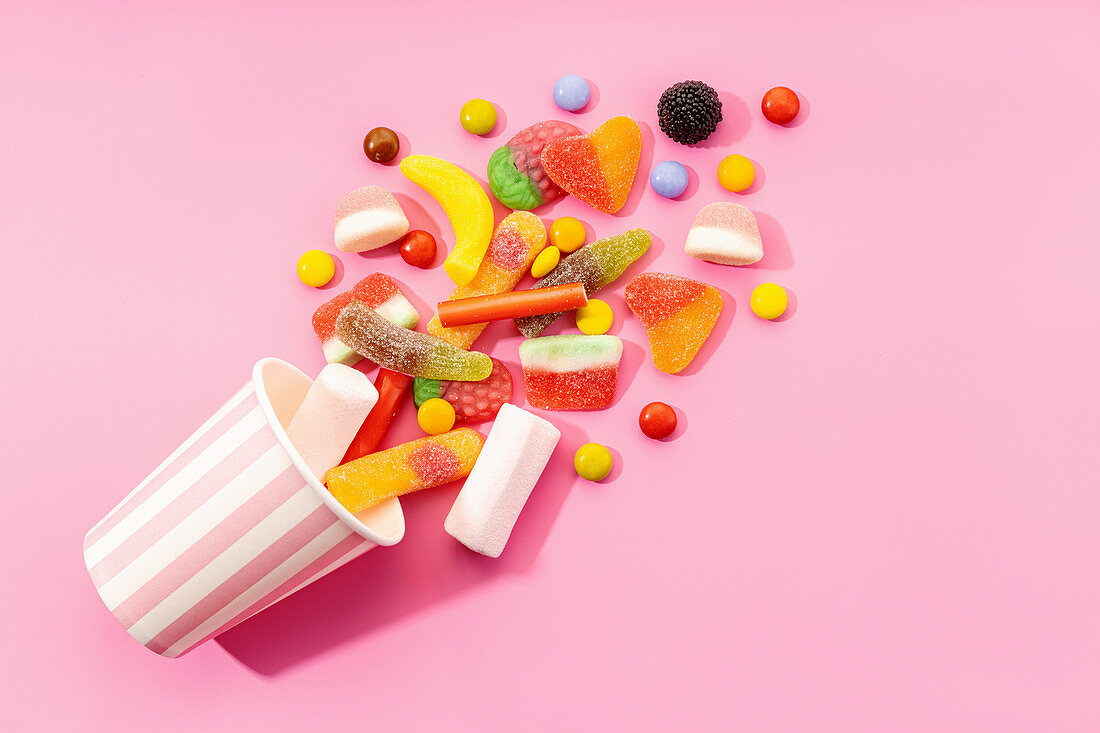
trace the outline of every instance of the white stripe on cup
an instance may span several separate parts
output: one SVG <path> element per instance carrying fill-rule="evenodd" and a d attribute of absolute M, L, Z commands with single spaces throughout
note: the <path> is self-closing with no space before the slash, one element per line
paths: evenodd
<path fill-rule="evenodd" d="M 243 504 L 265 488 L 275 478 L 291 464 L 282 445 L 277 444 L 244 469 L 198 508 L 174 527 L 109 581 L 98 589 L 107 607 L 113 610 L 163 570 L 175 559 L 213 530 Z"/>
<path fill-rule="evenodd" d="M 199 440 L 209 430 L 219 421 L 246 398 L 254 392 L 254 386 L 251 381 L 229 399 L 217 412 L 193 433 L 173 452 L 158 466 L 110 512 L 97 523 L 87 534 L 92 534 L 118 511 L 134 496 L 153 480 L 169 465 Z"/>
<path fill-rule="evenodd" d="M 97 542 L 87 549 L 85 556 L 88 567 L 93 567 L 106 557 L 159 512 L 215 467 L 249 438 L 268 424 L 261 407 L 258 405 L 219 438 L 137 507 Z"/>
<path fill-rule="evenodd" d="M 232 602 L 173 645 L 163 655 L 167 657 L 175 657 L 255 603 L 274 588 L 285 582 L 351 534 L 352 530 L 342 522 L 336 522 Z M 305 490 L 311 492 L 316 498 L 316 492 L 307 486 Z"/>
<path fill-rule="evenodd" d="M 176 620 L 211 593 L 306 517 L 321 504 L 315 490 L 307 485 L 259 522 L 232 545 L 152 609 L 128 630 L 142 645 L 147 644 Z"/>

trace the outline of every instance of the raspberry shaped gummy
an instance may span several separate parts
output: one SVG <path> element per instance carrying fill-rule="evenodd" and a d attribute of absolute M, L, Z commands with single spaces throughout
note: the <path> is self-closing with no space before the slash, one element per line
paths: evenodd
<path fill-rule="evenodd" d="M 658 119 L 661 130 L 671 139 L 683 145 L 691 145 L 705 140 L 716 130 L 718 123 L 722 121 L 722 105 L 717 92 L 713 88 L 701 81 L 688 80 L 675 84 L 664 91 L 657 105 Z"/>

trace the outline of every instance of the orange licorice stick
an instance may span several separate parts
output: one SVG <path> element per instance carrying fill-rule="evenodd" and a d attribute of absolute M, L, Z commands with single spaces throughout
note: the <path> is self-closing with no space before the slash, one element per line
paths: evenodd
<path fill-rule="evenodd" d="M 385 436 L 403 400 L 410 394 L 413 377 L 384 368 L 380 368 L 374 384 L 379 394 L 379 399 L 369 413 L 347 450 L 341 464 L 349 462 L 374 452 Z"/>
<path fill-rule="evenodd" d="M 451 327 L 483 322 L 575 310 L 587 305 L 587 297 L 583 283 L 578 282 L 550 287 L 513 291 L 440 302 L 436 305 L 440 324 L 446 327 Z"/>

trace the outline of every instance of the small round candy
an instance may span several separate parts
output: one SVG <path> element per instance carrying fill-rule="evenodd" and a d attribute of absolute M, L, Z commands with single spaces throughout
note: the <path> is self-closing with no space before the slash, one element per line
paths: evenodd
<path fill-rule="evenodd" d="M 574 458 L 574 467 L 579 476 L 591 481 L 600 481 L 608 476 L 612 468 L 613 460 L 610 450 L 602 444 L 592 442 L 582 445 L 576 452 Z"/>
<path fill-rule="evenodd" d="M 411 230 L 401 239 L 400 253 L 403 260 L 409 265 L 424 269 L 429 267 L 436 257 L 436 239 L 429 233 L 422 230 Z"/>
<path fill-rule="evenodd" d="M 688 185 L 689 179 L 686 168 L 677 161 L 662 161 L 653 168 L 650 177 L 650 185 L 656 193 L 667 198 L 675 198 L 683 194 Z"/>
<path fill-rule="evenodd" d="M 653 402 L 646 405 L 642 410 L 639 416 L 639 425 L 642 432 L 649 438 L 659 440 L 667 437 L 673 433 L 677 424 L 677 419 L 675 410 L 664 402 Z"/>
<path fill-rule="evenodd" d="M 364 151 L 369 160 L 379 163 L 385 163 L 393 160 L 398 154 L 400 145 L 398 137 L 394 131 L 385 127 L 376 127 L 369 131 L 363 142 Z"/>
<path fill-rule="evenodd" d="M 800 106 L 797 94 L 789 88 L 780 86 L 768 90 L 763 97 L 761 105 L 762 113 L 767 120 L 778 125 L 786 125 L 795 119 L 799 112 Z"/>
<path fill-rule="evenodd" d="M 784 314 L 788 304 L 788 297 L 785 289 L 775 283 L 767 282 L 759 285 L 752 291 L 750 305 L 753 312 L 762 319 L 773 320 Z"/>
<path fill-rule="evenodd" d="M 578 111 L 587 105 L 590 98 L 590 87 L 586 80 L 576 75 L 571 74 L 560 77 L 553 86 L 553 96 L 555 104 L 564 110 L 572 112 Z"/>
<path fill-rule="evenodd" d="M 495 106 L 487 100 L 477 98 L 467 101 L 460 110 L 460 123 L 466 131 L 476 135 L 485 135 L 492 131 L 497 121 L 497 112 Z"/>
<path fill-rule="evenodd" d="M 586 305 L 579 309 L 575 313 L 576 326 L 586 335 L 599 335 L 607 333 L 613 322 L 613 311 L 607 303 L 598 299 L 589 299 Z"/>
<path fill-rule="evenodd" d="M 552 245 L 546 247 L 537 255 L 532 264 L 531 269 L 531 273 L 533 277 L 538 278 L 544 277 L 557 266 L 560 260 L 560 250 L 556 247 Z"/>
<path fill-rule="evenodd" d="M 437 435 L 450 431 L 454 424 L 457 417 L 454 408 L 447 400 L 439 398 L 431 398 L 423 403 L 417 412 L 417 421 L 422 430 L 429 435 Z"/>
<path fill-rule="evenodd" d="M 557 247 L 561 252 L 570 253 L 581 247 L 586 239 L 586 232 L 584 226 L 577 218 L 566 216 L 554 220 L 549 231 L 549 237 L 550 243 Z"/>
<path fill-rule="evenodd" d="M 297 273 L 300 280 L 305 284 L 312 287 L 321 287 L 329 283 L 335 274 L 335 265 L 331 256 L 324 251 L 315 249 L 308 251 L 301 255 L 297 262 Z"/>
<path fill-rule="evenodd" d="M 741 192 L 752 186 L 755 178 L 755 170 L 753 164 L 747 157 L 737 154 L 733 154 L 725 157 L 721 162 L 717 171 L 718 182 L 727 190 L 733 192 Z"/>

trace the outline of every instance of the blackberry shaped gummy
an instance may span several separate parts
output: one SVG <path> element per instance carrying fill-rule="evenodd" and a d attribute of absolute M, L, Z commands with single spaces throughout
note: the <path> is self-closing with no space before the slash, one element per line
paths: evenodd
<path fill-rule="evenodd" d="M 664 91 L 657 105 L 658 119 L 661 130 L 671 139 L 683 145 L 691 145 L 707 139 L 717 128 L 718 123 L 722 121 L 722 105 L 717 92 L 712 87 L 700 81 L 689 80 L 675 84 Z"/>

